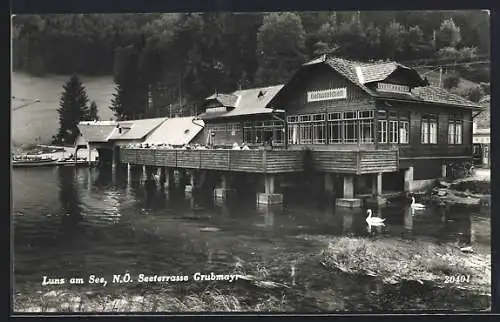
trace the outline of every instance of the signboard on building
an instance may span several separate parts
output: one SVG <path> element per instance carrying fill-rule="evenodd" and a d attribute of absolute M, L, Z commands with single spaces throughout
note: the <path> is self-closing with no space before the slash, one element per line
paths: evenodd
<path fill-rule="evenodd" d="M 410 92 L 410 88 L 408 86 L 402 85 L 391 84 L 383 83 L 378 83 L 377 86 L 377 90 L 379 91 L 397 93 L 408 93 Z"/>
<path fill-rule="evenodd" d="M 473 138 L 473 143 L 478 144 L 490 144 L 490 136 L 478 136 L 474 135 Z"/>
<path fill-rule="evenodd" d="M 329 100 L 346 99 L 347 97 L 347 88 L 337 88 L 333 89 L 321 90 L 315 91 L 311 91 L 307 92 L 307 101 L 309 102 L 322 101 Z"/>

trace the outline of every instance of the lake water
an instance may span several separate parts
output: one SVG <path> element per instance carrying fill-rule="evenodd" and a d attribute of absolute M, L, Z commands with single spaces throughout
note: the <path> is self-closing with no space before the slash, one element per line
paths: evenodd
<path fill-rule="evenodd" d="M 46 286 L 41 286 L 42 276 L 59 277 L 85 277 L 93 274 L 107 276 L 128 272 L 132 274 L 190 275 L 196 272 L 230 273 L 238 262 L 257 267 L 266 267 L 272 277 L 274 268 L 286 267 L 312 253 L 318 253 L 324 245 L 303 236 L 320 235 L 372 236 L 392 240 L 411 239 L 471 245 L 476 251 L 490 252 L 490 216 L 488 208 L 472 211 L 456 208 L 441 210 L 431 208 L 412 217 L 407 205 L 395 204 L 378 210 L 387 219 L 384 229 L 368 228 L 364 219 L 366 210 L 345 210 L 323 205 L 319 202 L 305 202 L 292 192 L 285 192 L 285 204 L 281 207 L 259 207 L 255 205 L 255 194 L 248 198 L 239 197 L 229 204 L 214 203 L 207 199 L 200 199 L 193 210 L 192 199 L 180 192 L 166 192 L 123 177 L 100 173 L 98 169 L 70 168 L 36 168 L 14 169 L 12 174 L 15 285 L 14 292 L 32 293 L 45 290 Z M 459 290 L 428 287 L 381 285 L 369 279 L 349 276 L 342 273 L 327 272 L 319 265 L 312 263 L 297 272 L 295 285 L 287 292 L 291 310 L 303 312 L 418 309 L 469 310 L 489 308 L 490 297 L 470 294 Z M 282 274 L 272 278 L 290 284 L 289 276 Z M 243 292 L 251 293 L 268 292 L 244 287 Z M 220 231 L 202 231 L 207 227 L 217 227 Z"/>

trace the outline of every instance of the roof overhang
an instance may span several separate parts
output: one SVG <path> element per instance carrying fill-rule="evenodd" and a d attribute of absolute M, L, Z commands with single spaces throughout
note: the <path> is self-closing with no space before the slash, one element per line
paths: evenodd
<path fill-rule="evenodd" d="M 478 110 L 482 111 L 485 107 L 468 105 L 455 104 L 436 102 L 426 101 L 420 100 L 416 100 L 400 98 L 392 98 L 380 96 L 375 96 L 375 99 L 379 100 L 392 101 L 397 101 L 409 103 L 418 103 L 432 105 L 437 105 L 442 106 L 453 107 L 468 108 L 472 110 Z"/>

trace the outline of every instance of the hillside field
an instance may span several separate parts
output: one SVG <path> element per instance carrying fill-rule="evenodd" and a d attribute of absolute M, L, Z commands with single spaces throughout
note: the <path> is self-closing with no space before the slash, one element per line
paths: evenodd
<path fill-rule="evenodd" d="M 14 145 L 35 143 L 35 138 L 40 137 L 38 143 L 50 143 L 52 135 L 56 134 L 59 127 L 59 122 L 57 110 L 59 107 L 59 99 L 62 92 L 64 83 L 71 77 L 58 75 L 54 76 L 37 77 L 19 72 L 12 72 L 11 81 L 11 96 L 16 97 L 11 101 L 11 139 Z M 111 76 L 99 77 L 86 77 L 82 76 L 81 80 L 87 89 L 88 96 L 90 101 L 95 100 L 98 106 L 98 114 L 101 120 L 107 120 L 114 116 L 109 108 L 114 90 L 114 84 Z M 39 99 L 39 103 L 31 104 L 13 111 L 13 109 L 26 103 L 25 99 L 29 101 Z"/>

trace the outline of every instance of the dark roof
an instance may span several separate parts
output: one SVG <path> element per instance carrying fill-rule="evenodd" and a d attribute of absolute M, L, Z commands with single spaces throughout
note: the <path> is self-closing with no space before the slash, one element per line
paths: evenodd
<path fill-rule="evenodd" d="M 446 90 L 428 85 L 427 81 L 414 69 L 393 61 L 377 62 L 363 62 L 348 60 L 343 58 L 324 55 L 303 64 L 304 68 L 313 65 L 325 64 L 349 80 L 371 96 L 377 98 L 409 100 L 428 103 L 456 105 L 467 107 L 481 107 L 479 105 L 447 91 Z M 370 83 L 382 81 L 388 78 L 388 77 L 397 70 L 406 70 L 411 80 L 411 90 L 408 94 L 379 91 L 371 88 Z"/>
<path fill-rule="evenodd" d="M 236 100 L 233 105 L 233 108 L 228 109 L 226 104 L 218 107 L 207 109 L 207 111 L 199 115 L 199 118 L 206 119 L 222 118 L 247 115 L 264 114 L 272 113 L 272 110 L 266 107 L 271 100 L 281 89 L 285 85 L 277 85 L 266 87 L 254 88 L 236 91 L 229 94 L 222 94 L 228 97 L 236 97 Z M 214 95 L 213 95 L 205 99 L 206 102 L 214 99 Z"/>
<path fill-rule="evenodd" d="M 416 99 L 427 102 L 443 104 L 449 104 L 465 106 L 469 106 L 480 107 L 480 105 L 470 101 L 460 96 L 447 91 L 444 89 L 439 87 L 428 85 L 429 86 L 417 87 L 412 89 L 412 94 Z"/>
<path fill-rule="evenodd" d="M 235 107 L 235 103 L 237 102 L 238 98 L 236 95 L 219 93 L 217 93 L 205 99 L 208 101 L 212 100 L 216 100 L 217 102 L 223 106 L 228 107 Z"/>
<path fill-rule="evenodd" d="M 398 69 L 403 69 L 412 74 L 414 84 L 421 86 L 425 84 L 425 80 L 413 69 L 393 61 L 377 62 L 365 62 L 353 61 L 338 57 L 325 57 L 325 63 L 338 72 L 346 77 L 350 80 L 358 85 L 363 85 L 374 82 L 382 81 L 386 79 Z"/>

